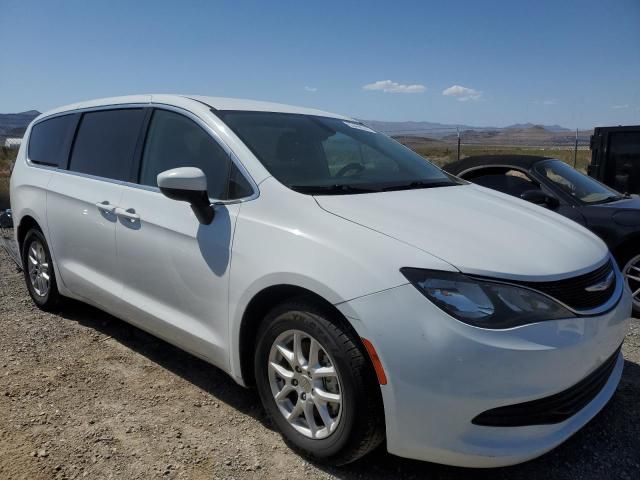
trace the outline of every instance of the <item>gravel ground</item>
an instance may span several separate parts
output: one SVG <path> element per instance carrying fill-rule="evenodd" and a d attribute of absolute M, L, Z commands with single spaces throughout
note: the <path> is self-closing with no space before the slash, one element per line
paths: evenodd
<path fill-rule="evenodd" d="M 0 479 L 93 478 L 192 478 L 196 479 L 239 478 L 413 478 L 446 479 L 493 478 L 556 478 L 567 479 L 638 478 L 640 462 L 640 320 L 635 320 L 623 349 L 626 361 L 622 383 L 612 401 L 590 424 L 563 445 L 543 457 L 515 467 L 492 470 L 468 470 L 406 460 L 387 454 L 384 448 L 351 465 L 337 469 L 322 468 L 309 463 L 288 450 L 265 417 L 255 392 L 239 387 L 221 371 L 113 317 L 85 305 L 74 302 L 57 315 L 41 312 L 32 305 L 23 283 L 22 275 L 0 248 Z"/>

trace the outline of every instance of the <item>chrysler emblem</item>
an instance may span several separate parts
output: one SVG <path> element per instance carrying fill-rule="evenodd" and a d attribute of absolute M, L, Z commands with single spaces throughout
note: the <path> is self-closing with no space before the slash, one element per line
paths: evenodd
<path fill-rule="evenodd" d="M 614 277 L 614 271 L 611 271 L 604 280 L 601 281 L 590 286 L 584 289 L 588 292 L 598 292 L 603 291 L 609 288 L 613 281 Z"/>

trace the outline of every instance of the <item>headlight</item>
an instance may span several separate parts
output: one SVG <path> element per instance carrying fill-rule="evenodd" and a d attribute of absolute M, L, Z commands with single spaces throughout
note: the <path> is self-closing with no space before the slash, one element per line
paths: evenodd
<path fill-rule="evenodd" d="M 457 319 L 468 324 L 484 328 L 501 329 L 542 321 L 576 317 L 573 313 L 549 297 L 529 289 L 471 277 L 458 273 L 403 267 L 400 271 L 416 288 L 432 302 L 447 313 Z"/>

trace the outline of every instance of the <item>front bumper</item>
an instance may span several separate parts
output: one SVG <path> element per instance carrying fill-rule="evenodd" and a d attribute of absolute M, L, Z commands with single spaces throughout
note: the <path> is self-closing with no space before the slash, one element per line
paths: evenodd
<path fill-rule="evenodd" d="M 488 330 L 470 326 L 454 319 L 429 302 L 411 285 L 405 285 L 338 305 L 339 309 L 351 320 L 358 333 L 373 343 L 385 369 L 389 384 L 381 387 L 384 404 L 388 451 L 400 456 L 446 464 L 471 467 L 495 467 L 519 463 L 540 455 L 560 444 L 587 423 L 611 398 L 620 380 L 624 361 L 620 354 L 606 383 L 587 405 L 574 415 L 559 423 L 512 427 L 481 426 L 471 423 L 475 417 L 488 410 L 544 398 L 561 392 L 576 384 L 593 372 L 614 353 L 622 342 L 628 328 L 631 306 L 630 294 L 626 290 L 615 308 L 602 315 L 544 322 L 503 330 Z"/>

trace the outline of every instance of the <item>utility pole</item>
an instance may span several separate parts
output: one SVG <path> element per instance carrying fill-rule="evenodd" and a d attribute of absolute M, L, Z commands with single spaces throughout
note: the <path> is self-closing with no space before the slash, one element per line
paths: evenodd
<path fill-rule="evenodd" d="M 577 163 L 577 159 L 578 141 L 578 128 L 576 128 L 575 140 L 574 153 L 574 168 L 576 168 Z"/>
<path fill-rule="evenodd" d="M 458 162 L 460 159 L 460 155 L 461 139 L 460 134 L 459 127 L 457 127 L 457 158 Z"/>

